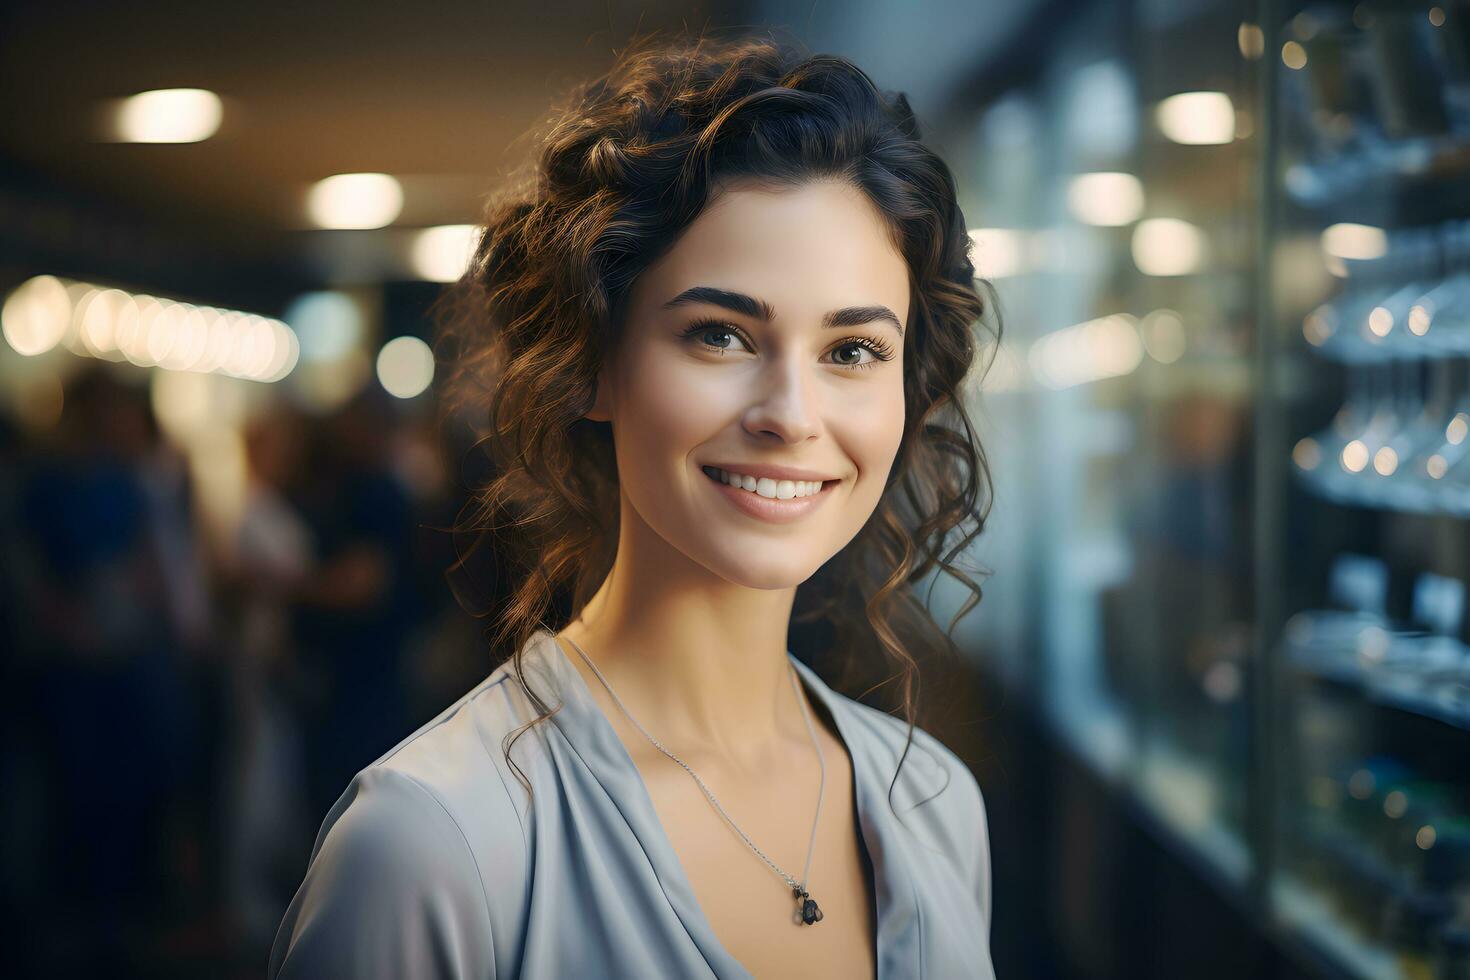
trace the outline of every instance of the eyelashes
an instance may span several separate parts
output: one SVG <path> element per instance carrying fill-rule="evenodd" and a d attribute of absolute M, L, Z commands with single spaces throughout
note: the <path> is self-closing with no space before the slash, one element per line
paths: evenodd
<path fill-rule="evenodd" d="M 853 370 L 869 369 L 894 358 L 894 347 L 885 341 L 866 337 L 850 337 L 839 343 L 834 350 L 850 347 L 862 347 L 872 352 L 875 358 L 864 362 L 836 362 L 838 366 Z M 733 323 L 715 318 L 701 318 L 692 322 L 680 335 L 682 339 L 691 339 L 705 333 L 728 333 L 750 346 L 742 331 Z M 723 355 L 726 349 L 700 341 L 701 348 Z"/>

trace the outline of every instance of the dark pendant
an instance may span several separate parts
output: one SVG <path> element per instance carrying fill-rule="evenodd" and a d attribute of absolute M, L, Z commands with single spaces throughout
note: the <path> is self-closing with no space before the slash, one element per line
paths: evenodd
<path fill-rule="evenodd" d="M 822 920 L 823 914 L 817 904 L 804 889 L 794 888 L 793 891 L 795 896 L 802 901 L 801 914 L 803 924 L 814 924 Z"/>

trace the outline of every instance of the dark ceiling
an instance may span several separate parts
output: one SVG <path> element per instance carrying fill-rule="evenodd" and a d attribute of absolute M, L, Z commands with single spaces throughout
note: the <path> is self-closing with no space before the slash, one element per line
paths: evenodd
<path fill-rule="evenodd" d="M 1 152 L 68 185 L 167 213 L 196 216 L 245 230 L 301 227 L 301 193 L 318 178 L 345 171 L 384 171 L 405 178 L 405 209 L 398 223 L 409 226 L 474 220 L 488 180 L 526 158 L 527 140 L 518 140 L 565 86 L 605 68 L 632 30 L 726 23 L 720 5 L 661 2 L 492 3 L 446 2 L 427 4 L 357 0 L 352 4 L 65 3 L 12 7 L 0 33 Z M 216 136 L 196 144 L 121 144 L 96 141 L 94 126 L 102 100 L 166 87 L 203 87 L 225 98 L 225 120 Z"/>
<path fill-rule="evenodd" d="M 73 198 L 98 201 L 162 228 L 188 227 L 245 253 L 285 260 L 312 279 L 372 278 L 381 262 L 374 252 L 388 236 L 364 232 L 306 232 L 302 194 L 316 180 L 338 172 L 381 171 L 399 176 L 406 193 L 398 228 L 477 221 L 485 194 L 535 150 L 525 134 L 568 87 L 606 69 L 618 47 L 637 31 L 778 24 L 818 48 L 853 55 L 882 83 L 902 84 L 919 108 L 940 80 L 955 78 L 1001 47 L 1029 10 L 1026 0 L 931 0 L 917 5 L 636 0 L 403 3 L 380 0 L 328 3 L 188 3 L 139 1 L 129 4 L 61 2 L 4 5 L 0 19 L 0 162 Z M 225 99 L 225 120 L 216 136 L 195 144 L 123 144 L 98 140 L 100 111 L 107 101 L 152 88 L 203 87 Z"/>

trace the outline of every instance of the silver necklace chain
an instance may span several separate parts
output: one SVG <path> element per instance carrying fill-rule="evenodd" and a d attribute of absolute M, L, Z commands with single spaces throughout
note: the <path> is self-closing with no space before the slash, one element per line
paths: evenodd
<path fill-rule="evenodd" d="M 798 899 L 803 901 L 804 921 L 808 924 L 821 919 L 821 913 L 809 897 L 806 886 L 819 818 L 825 783 L 825 761 L 817 736 L 804 700 L 801 696 L 794 667 L 788 661 L 787 666 L 800 708 L 818 758 L 821 772 L 818 800 L 802 880 L 798 881 L 771 861 L 739 827 L 729 816 L 700 777 L 685 763 L 656 740 L 630 713 L 597 667 L 577 643 L 569 637 L 564 637 L 577 651 L 602 683 L 620 709 L 654 746 L 687 771 L 721 815 L 759 857 L 790 886 Z"/>

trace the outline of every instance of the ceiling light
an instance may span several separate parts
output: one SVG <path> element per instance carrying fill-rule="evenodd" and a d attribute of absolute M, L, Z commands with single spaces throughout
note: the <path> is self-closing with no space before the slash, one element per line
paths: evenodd
<path fill-rule="evenodd" d="M 459 279 L 466 270 L 478 241 L 480 228 L 474 225 L 463 224 L 431 227 L 418 232 L 414 239 L 411 251 L 411 263 L 414 273 L 426 282 L 453 282 Z"/>
<path fill-rule="evenodd" d="M 391 224 L 402 210 L 403 196 L 401 185 L 392 175 L 377 173 L 335 174 L 317 182 L 308 193 L 307 207 L 311 220 L 319 227 L 329 229 L 374 229 Z"/>
<path fill-rule="evenodd" d="M 222 120 L 222 104 L 219 96 L 209 90 L 194 88 L 176 88 L 145 91 L 123 100 L 116 111 L 115 124 L 118 139 L 125 142 L 150 143 L 188 143 L 202 141 L 215 134 Z"/>

